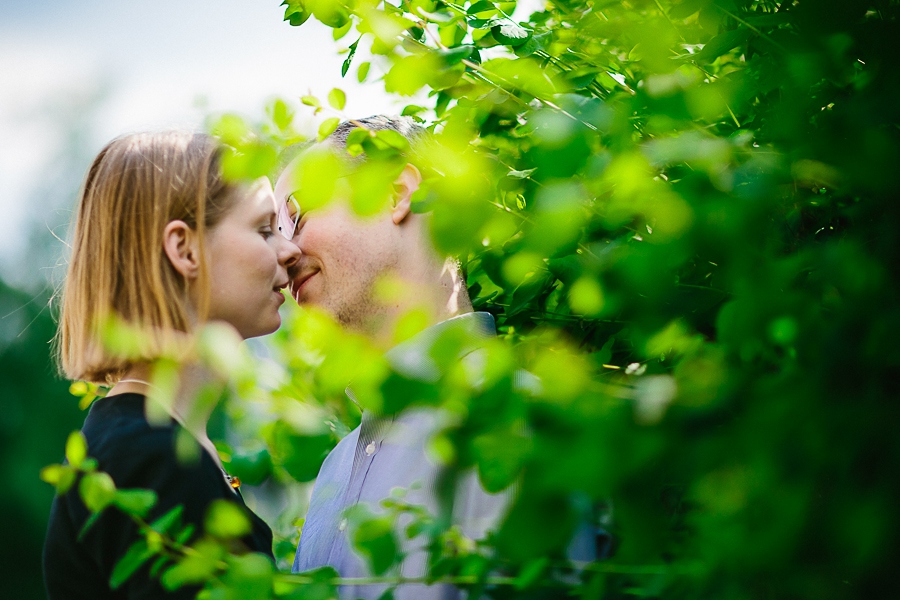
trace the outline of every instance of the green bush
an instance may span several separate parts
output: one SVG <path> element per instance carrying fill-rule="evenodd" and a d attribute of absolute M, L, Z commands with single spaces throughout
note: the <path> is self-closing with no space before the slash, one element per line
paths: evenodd
<path fill-rule="evenodd" d="M 395 5 L 333 0 L 286 0 L 285 20 L 296 26 L 314 18 L 351 43 L 343 71 L 364 80 L 383 66 L 385 91 L 406 96 L 427 90 L 429 107 L 409 105 L 404 113 L 430 119 L 436 142 L 420 156 L 427 175 L 417 210 L 432 212 L 435 245 L 462 258 L 476 308 L 494 313 L 501 333 L 479 386 L 457 365 L 445 365 L 440 387 L 405 379 L 390 371 L 364 339 L 345 333 L 316 311 L 296 311 L 275 338 L 268 390 L 257 390 L 259 365 L 238 370 L 237 394 L 254 395 L 273 408 L 270 422 L 253 421 L 239 403 L 230 408 L 249 441 L 261 429 L 275 479 L 308 481 L 329 447 L 360 419 L 342 393 L 349 379 L 366 407 L 400 410 L 381 401 L 400 385 L 411 402 L 457 410 L 460 420 L 433 442 L 450 478 L 471 465 L 490 490 L 521 481 L 514 508 L 493 539 L 477 542 L 460 538 L 396 498 L 387 514 L 412 514 L 418 526 L 408 534 L 432 536 L 431 580 L 444 579 L 498 597 L 815 598 L 893 597 L 900 591 L 891 570 L 897 551 L 897 436 L 900 310 L 898 299 L 898 139 L 897 2 L 729 0 L 552 1 L 530 16 L 514 17 L 515 3 L 412 0 Z M 252 177 L 272 172 L 279 147 L 297 141 L 287 103 L 275 102 L 265 122 L 252 128 L 233 116 L 217 120 L 212 129 L 236 149 L 227 167 L 233 176 Z M 611 505 L 616 555 L 573 574 L 563 553 L 575 525 L 600 503 Z M 392 575 L 398 548 L 384 519 L 357 510 L 354 541 L 379 574 Z M 335 573 L 326 570 L 295 577 L 245 567 L 254 579 L 270 577 L 276 593 L 330 593 Z M 332 132 L 346 97 L 335 90 L 325 103 L 307 96 L 302 104 L 327 114 L 318 136 Z M 372 134 L 355 141 L 371 156 L 390 160 L 399 149 L 389 136 Z M 520 367 L 542 379 L 541 391 L 525 396 L 512 384 Z M 233 569 L 212 587 L 239 585 L 241 569 Z M 353 65 L 359 44 L 372 50 L 374 61 Z M 289 557 L 295 540 L 286 537 L 277 552 Z"/>

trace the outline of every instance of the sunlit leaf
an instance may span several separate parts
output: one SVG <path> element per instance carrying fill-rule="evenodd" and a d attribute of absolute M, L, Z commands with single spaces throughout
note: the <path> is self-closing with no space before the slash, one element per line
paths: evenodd
<path fill-rule="evenodd" d="M 79 431 L 75 431 L 70 434 L 67 440 L 65 450 L 66 458 L 70 465 L 76 469 L 80 468 L 87 455 L 88 448 L 86 440 L 83 434 Z"/>
<path fill-rule="evenodd" d="M 130 489 L 128 490 L 117 490 L 112 502 L 125 513 L 142 517 L 146 517 L 150 510 L 157 503 L 157 494 L 151 490 Z"/>
<path fill-rule="evenodd" d="M 332 133 L 340 123 L 340 117 L 331 117 L 322 122 L 318 128 L 317 137 L 318 141 L 322 141 Z"/>
<path fill-rule="evenodd" d="M 224 539 L 239 538 L 251 532 L 251 524 L 249 519 L 242 508 L 235 503 L 224 500 L 216 500 L 209 506 L 204 523 L 204 528 L 207 533 L 215 537 Z"/>
<path fill-rule="evenodd" d="M 87 474 L 81 478 L 79 485 L 79 493 L 86 507 L 92 512 L 99 512 L 113 502 L 116 496 L 116 487 L 111 477 L 107 474 L 103 472 L 96 472 Z"/>
<path fill-rule="evenodd" d="M 333 88 L 328 95 L 328 101 L 330 106 L 337 110 L 343 110 L 346 103 L 346 94 L 341 90 L 337 88 Z"/>

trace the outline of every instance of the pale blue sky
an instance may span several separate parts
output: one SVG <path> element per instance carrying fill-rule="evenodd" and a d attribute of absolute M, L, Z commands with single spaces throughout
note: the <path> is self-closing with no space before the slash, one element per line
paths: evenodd
<path fill-rule="evenodd" d="M 157 0 L 142 3 L 117 0 L 0 0 L 0 268 L 7 279 L 26 280 L 33 275 L 16 273 L 16 265 L 34 233 L 31 223 L 42 223 L 47 206 L 57 213 L 51 221 L 60 223 L 60 211 L 67 210 L 89 158 L 111 137 L 134 130 L 199 126 L 206 111 L 234 111 L 259 117 L 266 101 L 275 96 L 293 99 L 310 92 L 323 97 L 334 86 L 348 91 L 347 115 L 355 116 L 398 111 L 405 101 L 385 95 L 381 82 L 357 85 L 354 70 L 341 80 L 339 47 L 352 41 L 333 42 L 330 29 L 312 21 L 297 29 L 282 22 L 281 0 Z M 86 157 L 72 157 L 72 147 L 81 148 Z M 378 66 L 374 66 L 369 80 L 378 79 Z M 310 113 L 303 112 L 305 122 L 312 124 Z M 68 170 L 60 176 L 63 162 Z"/>

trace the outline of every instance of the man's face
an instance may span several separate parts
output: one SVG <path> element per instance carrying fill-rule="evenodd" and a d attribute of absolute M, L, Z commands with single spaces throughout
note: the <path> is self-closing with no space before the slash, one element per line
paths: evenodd
<path fill-rule="evenodd" d="M 290 270 L 292 295 L 298 303 L 320 306 L 346 327 L 363 332 L 368 330 L 386 308 L 373 298 L 373 289 L 380 276 L 388 272 L 398 264 L 397 228 L 388 214 L 363 219 L 354 214 L 347 201 L 339 197 L 324 207 L 308 211 L 304 210 L 302 197 L 295 196 L 300 205 L 301 219 L 293 239 L 301 252 L 300 261 Z M 284 202 L 298 187 L 294 181 L 292 163 L 276 182 L 275 194 L 278 202 Z"/>

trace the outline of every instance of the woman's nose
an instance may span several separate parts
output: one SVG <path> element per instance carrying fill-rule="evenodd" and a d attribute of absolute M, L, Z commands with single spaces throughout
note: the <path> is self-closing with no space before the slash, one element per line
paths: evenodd
<path fill-rule="evenodd" d="M 278 255 L 279 263 L 285 267 L 290 268 L 298 262 L 301 256 L 301 252 L 298 246 L 293 242 L 279 236 L 278 236 L 280 244 Z"/>

